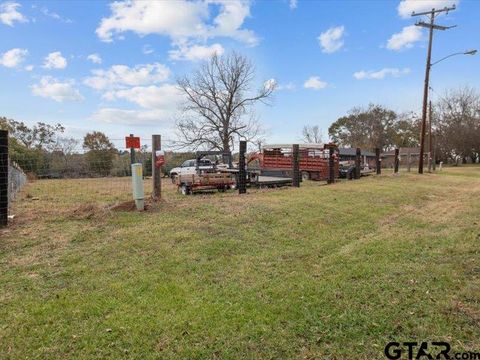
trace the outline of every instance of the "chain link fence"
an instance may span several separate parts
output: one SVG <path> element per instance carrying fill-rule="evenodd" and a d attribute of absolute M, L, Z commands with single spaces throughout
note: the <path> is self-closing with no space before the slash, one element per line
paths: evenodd
<path fill-rule="evenodd" d="M 27 182 L 27 176 L 20 166 L 14 162 L 10 162 L 8 166 L 8 198 L 9 204 L 14 200 L 17 194 Z"/>

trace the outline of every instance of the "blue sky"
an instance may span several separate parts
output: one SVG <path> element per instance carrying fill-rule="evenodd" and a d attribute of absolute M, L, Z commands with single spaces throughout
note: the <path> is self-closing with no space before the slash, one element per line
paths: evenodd
<path fill-rule="evenodd" d="M 90 130 L 101 130 L 114 139 L 133 132 L 147 139 L 153 133 L 160 133 L 167 139 L 173 138 L 174 120 L 180 98 L 175 87 L 175 78 L 191 71 L 213 51 L 224 52 L 235 50 L 249 57 L 257 67 L 257 85 L 274 78 L 278 86 L 271 106 L 257 106 L 256 113 L 267 132 L 267 142 L 298 142 L 303 125 L 320 125 L 325 134 L 329 125 L 353 107 L 379 103 L 398 111 L 420 111 L 426 51 L 426 32 L 413 25 L 417 19 L 409 16 L 410 12 L 455 4 L 458 9 L 438 18 L 438 23 L 459 26 L 447 31 L 434 33 L 433 61 L 454 52 L 480 48 L 479 1 L 412 0 L 392 1 L 226 1 L 153 1 L 149 2 L 45 1 L 28 2 L 0 0 L 0 99 L 1 115 L 30 123 L 41 121 L 67 125 L 67 135 L 79 138 Z M 433 67 L 431 84 L 435 91 L 434 99 L 448 88 L 469 85 L 478 88 L 480 60 L 478 56 L 455 56 Z"/>

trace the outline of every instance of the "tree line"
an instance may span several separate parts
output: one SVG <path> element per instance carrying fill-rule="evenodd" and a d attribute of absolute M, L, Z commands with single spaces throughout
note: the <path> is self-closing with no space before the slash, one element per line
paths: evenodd
<path fill-rule="evenodd" d="M 435 152 L 437 161 L 453 162 L 469 160 L 473 162 L 479 161 L 480 157 L 480 95 L 473 88 L 465 87 L 448 91 L 445 95 L 433 104 L 431 117 L 432 127 L 432 146 Z M 370 104 L 367 108 L 354 108 L 345 116 L 339 118 L 329 127 L 328 132 L 331 140 L 341 146 L 354 147 L 369 149 L 379 148 L 385 151 L 398 147 L 418 147 L 420 143 L 420 136 L 421 118 L 415 113 L 403 113 L 399 114 L 381 105 Z M 426 145 L 430 142 L 427 130 Z"/>

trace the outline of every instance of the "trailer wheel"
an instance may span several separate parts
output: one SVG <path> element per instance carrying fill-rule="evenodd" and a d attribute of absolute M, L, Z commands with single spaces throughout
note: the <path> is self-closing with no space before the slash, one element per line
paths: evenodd
<path fill-rule="evenodd" d="M 302 171 L 301 176 L 302 174 L 302 180 L 310 180 L 310 173 L 306 171 Z"/>
<path fill-rule="evenodd" d="M 181 186 L 181 191 L 182 195 L 190 195 L 191 193 L 190 187 L 189 186 L 184 184 L 184 185 Z"/>

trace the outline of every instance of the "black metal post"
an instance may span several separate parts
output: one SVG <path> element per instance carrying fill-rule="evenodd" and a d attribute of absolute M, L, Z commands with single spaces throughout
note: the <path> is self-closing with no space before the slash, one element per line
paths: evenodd
<path fill-rule="evenodd" d="M 152 135 L 152 181 L 153 187 L 152 192 L 152 196 L 154 200 L 159 200 L 161 197 L 161 168 L 156 166 L 157 156 L 157 151 L 161 150 L 161 135 Z"/>
<path fill-rule="evenodd" d="M 378 148 L 375 149 L 376 157 L 376 171 L 377 175 L 380 175 L 381 173 L 381 166 L 380 153 L 380 149 Z"/>
<path fill-rule="evenodd" d="M 360 179 L 361 174 L 360 170 L 361 164 L 361 150 L 360 148 L 356 148 L 356 152 L 355 167 L 355 179 Z"/>
<path fill-rule="evenodd" d="M 130 152 L 131 164 L 134 164 L 135 162 L 135 150 L 134 148 L 130 148 Z M 130 134 L 130 137 L 133 137 L 134 135 L 135 134 Z"/>
<path fill-rule="evenodd" d="M 239 194 L 245 194 L 246 192 L 246 164 L 245 157 L 247 141 L 240 141 L 239 150 L 239 166 L 238 183 L 237 185 Z"/>
<path fill-rule="evenodd" d="M 398 173 L 399 169 L 399 150 L 397 147 L 395 150 L 394 168 L 394 172 L 395 174 Z"/>
<path fill-rule="evenodd" d="M 9 171 L 8 162 L 8 131 L 4 130 L 0 130 L 0 227 L 4 227 L 7 226 L 8 220 L 8 169 Z"/>
<path fill-rule="evenodd" d="M 295 187 L 300 187 L 300 179 L 299 158 L 299 145 L 297 144 L 293 144 L 292 149 L 292 171 L 293 169 L 292 186 Z"/>
<path fill-rule="evenodd" d="M 330 145 L 329 148 L 329 177 L 327 183 L 329 184 L 333 184 L 335 181 L 335 164 L 334 157 L 335 147 L 334 145 Z"/>

